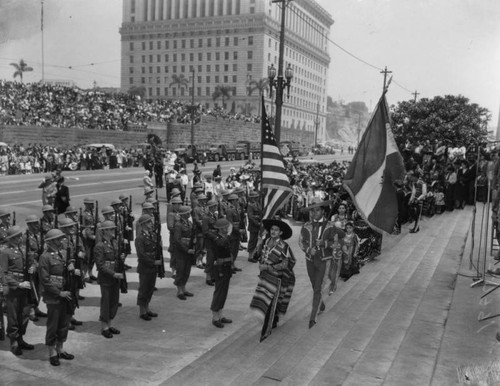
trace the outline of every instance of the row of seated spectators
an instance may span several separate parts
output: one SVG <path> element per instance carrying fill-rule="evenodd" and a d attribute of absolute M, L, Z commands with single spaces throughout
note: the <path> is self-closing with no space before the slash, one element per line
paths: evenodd
<path fill-rule="evenodd" d="M 190 103 L 168 100 L 145 101 L 135 96 L 124 93 L 104 93 L 97 90 L 83 90 L 76 87 L 70 87 L 39 83 L 26 84 L 22 83 L 0 80 L 0 124 L 28 126 L 74 127 L 84 129 L 119 130 L 127 130 L 129 125 L 144 125 L 151 121 L 160 122 L 168 122 L 191 123 Z M 235 119 L 256 122 L 259 118 L 235 113 L 230 113 L 219 107 L 210 110 L 198 105 L 193 116 L 194 121 L 199 122 L 202 115 L 226 119 Z"/>

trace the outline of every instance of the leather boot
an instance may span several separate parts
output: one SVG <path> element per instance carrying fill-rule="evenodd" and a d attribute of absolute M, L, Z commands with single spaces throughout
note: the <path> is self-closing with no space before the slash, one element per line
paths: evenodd
<path fill-rule="evenodd" d="M 179 286 L 177 288 L 177 297 L 182 300 L 186 300 L 186 296 L 184 294 L 183 288 Z"/>
<path fill-rule="evenodd" d="M 22 349 L 19 347 L 17 339 L 10 338 L 11 344 L 11 352 L 15 355 L 17 356 L 22 355 Z"/>

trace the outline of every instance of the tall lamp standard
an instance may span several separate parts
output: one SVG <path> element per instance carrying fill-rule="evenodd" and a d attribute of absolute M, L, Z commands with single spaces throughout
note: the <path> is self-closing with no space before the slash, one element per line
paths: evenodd
<path fill-rule="evenodd" d="M 273 64 L 268 68 L 268 73 L 270 94 L 270 98 L 272 98 L 273 86 L 276 90 L 276 98 L 275 105 L 276 103 L 275 123 L 274 132 L 278 147 L 280 142 L 281 126 L 281 120 L 283 100 L 283 90 L 286 86 L 287 90 L 287 98 L 289 98 L 289 94 L 291 83 L 293 76 L 293 70 L 289 63 L 285 71 L 285 79 L 283 79 L 283 59 L 281 54 L 280 56 L 279 63 L 278 75 L 276 79 L 276 70 Z"/>
<path fill-rule="evenodd" d="M 191 109 L 190 113 L 191 123 L 191 147 L 193 150 L 194 142 L 194 117 L 195 107 L 194 103 L 195 83 L 195 71 L 193 67 L 191 68 L 192 76 L 192 82 Z"/>

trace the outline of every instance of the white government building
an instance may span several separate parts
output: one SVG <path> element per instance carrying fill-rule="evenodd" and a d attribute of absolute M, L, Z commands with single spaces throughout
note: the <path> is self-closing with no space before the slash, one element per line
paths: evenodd
<path fill-rule="evenodd" d="M 224 100 L 225 109 L 241 113 L 259 114 L 259 83 L 268 78 L 268 70 L 270 66 L 278 67 L 281 8 L 284 3 L 270 0 L 123 0 L 123 22 L 120 30 L 121 38 L 121 89 L 126 91 L 133 87 L 145 87 L 147 98 L 158 99 L 191 100 L 194 85 L 194 101 L 211 109 L 215 104 L 222 105 L 222 98 L 212 99 L 217 85 L 228 91 L 229 97 Z M 318 126 L 318 142 L 325 138 L 328 69 L 330 62 L 328 50 L 328 38 L 333 20 L 330 14 L 312 0 L 294 0 L 287 3 L 285 26 L 284 71 L 290 66 L 293 72 L 289 99 L 284 91 L 282 118 L 282 129 L 289 128 L 312 131 Z M 269 116 L 274 116 L 274 104 L 265 90 L 266 110 Z M 294 140 L 286 137 L 283 130 L 281 140 Z"/>

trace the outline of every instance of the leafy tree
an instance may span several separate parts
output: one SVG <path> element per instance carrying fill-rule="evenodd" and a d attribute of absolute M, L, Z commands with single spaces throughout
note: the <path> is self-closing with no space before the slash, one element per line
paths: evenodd
<path fill-rule="evenodd" d="M 267 78 L 263 78 L 259 80 L 251 80 L 249 84 L 249 96 L 251 96 L 254 91 L 258 91 L 259 93 L 258 112 L 259 117 L 261 113 L 261 102 L 262 96 L 264 93 L 269 87 L 269 79 Z"/>
<path fill-rule="evenodd" d="M 23 73 L 26 72 L 33 71 L 33 68 L 27 65 L 27 64 L 22 58 L 19 63 L 10 63 L 10 65 L 14 67 L 16 70 L 13 75 L 14 79 L 18 76 L 19 76 L 22 84 L 23 81 Z"/>
<path fill-rule="evenodd" d="M 416 102 L 412 101 L 399 102 L 397 106 L 392 106 L 392 128 L 395 139 L 400 149 L 404 148 L 407 141 L 414 143 L 425 140 L 440 141 L 449 146 L 458 147 L 463 146 L 467 147 L 471 145 L 485 140 L 487 136 L 487 125 L 492 116 L 488 110 L 474 103 L 470 103 L 468 98 L 461 96 L 446 95 L 445 97 L 437 96 L 432 99 L 423 98 Z"/>
<path fill-rule="evenodd" d="M 187 79 L 184 75 L 185 74 L 181 74 L 179 75 L 175 74 L 171 76 L 173 80 L 169 85 L 171 87 L 176 85 L 179 90 L 182 88 L 187 88 L 189 83 L 188 77 Z"/>
<path fill-rule="evenodd" d="M 225 109 L 225 100 L 231 98 L 231 93 L 233 89 L 231 86 L 225 85 L 217 85 L 212 95 L 212 99 L 215 101 L 220 98 L 222 99 L 222 105 Z"/>

